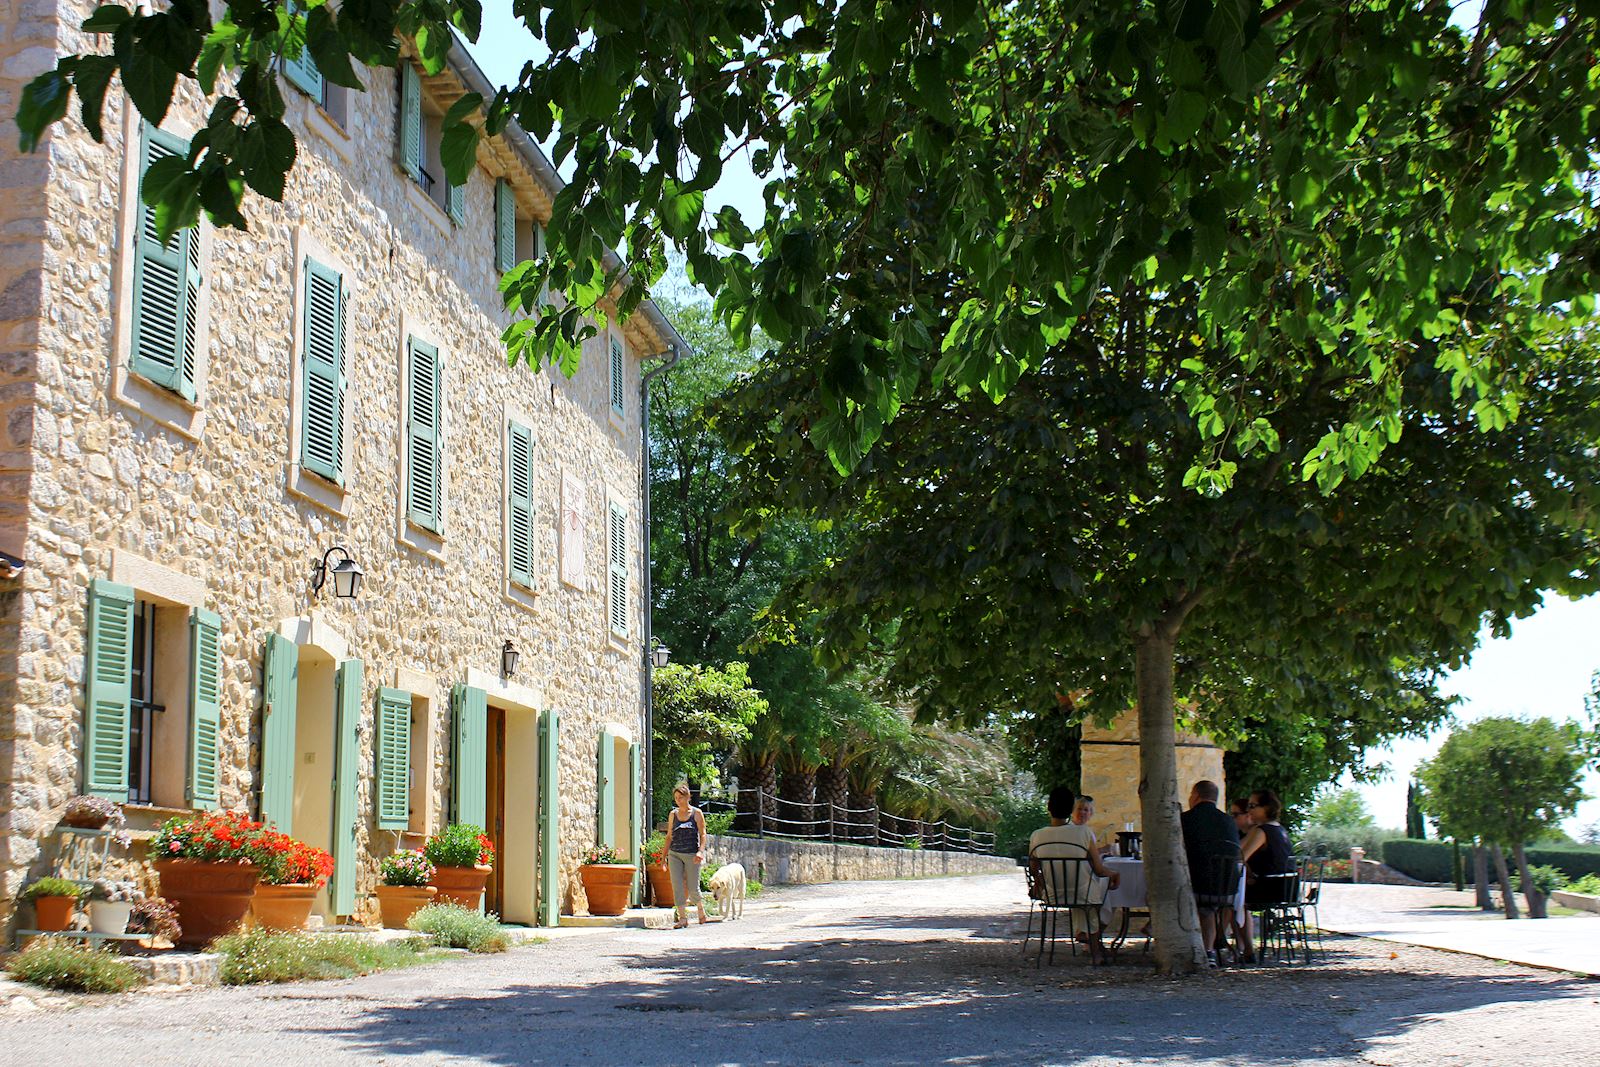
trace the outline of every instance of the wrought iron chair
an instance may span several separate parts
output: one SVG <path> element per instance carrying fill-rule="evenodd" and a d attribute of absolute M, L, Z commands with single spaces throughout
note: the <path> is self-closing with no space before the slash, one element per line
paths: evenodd
<path fill-rule="evenodd" d="M 1316 951 L 1325 955 L 1325 949 L 1318 910 L 1327 860 L 1326 856 L 1319 854 L 1308 857 L 1296 857 L 1298 880 L 1298 897 L 1293 908 L 1295 931 L 1303 947 L 1306 959 L 1310 960 L 1312 948 L 1310 937 L 1311 931 L 1316 933 Z M 1307 921 L 1308 912 L 1310 916 L 1309 925 Z"/>
<path fill-rule="evenodd" d="M 1230 920 L 1243 871 L 1243 864 L 1238 851 L 1198 854 L 1190 860 L 1190 872 L 1197 910 L 1221 913 L 1225 911 Z M 1231 922 L 1223 922 L 1218 925 L 1219 933 L 1225 933 Z M 1211 952 L 1216 946 L 1206 945 L 1207 952 Z"/>
<path fill-rule="evenodd" d="M 1256 945 L 1257 959 L 1264 962 L 1270 950 L 1279 962 L 1294 962 L 1296 934 L 1296 916 L 1299 905 L 1299 873 L 1297 868 L 1286 872 L 1258 876 L 1254 884 L 1261 888 L 1256 895 L 1261 899 L 1246 902 L 1248 910 L 1259 918 Z"/>
<path fill-rule="evenodd" d="M 1050 962 L 1053 962 L 1060 913 L 1067 912 L 1069 924 L 1069 942 L 1072 952 L 1076 955 L 1076 934 L 1081 916 L 1087 933 L 1092 936 L 1099 933 L 1100 913 L 1107 891 L 1107 881 L 1095 875 L 1086 850 L 1081 846 L 1066 842 L 1046 842 L 1031 850 L 1029 860 L 1038 890 L 1041 928 L 1037 964 L 1042 964 L 1048 942 Z"/>

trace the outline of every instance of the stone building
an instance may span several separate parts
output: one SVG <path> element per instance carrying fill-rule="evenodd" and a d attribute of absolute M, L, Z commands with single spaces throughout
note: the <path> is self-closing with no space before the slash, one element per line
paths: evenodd
<path fill-rule="evenodd" d="M 319 906 L 326 918 L 365 914 L 381 857 L 454 819 L 487 825 L 500 856 L 487 904 L 511 921 L 554 923 L 559 909 L 584 909 L 577 859 L 597 839 L 632 855 L 639 835 L 644 701 L 640 384 L 653 362 L 683 342 L 652 304 L 590 341 L 574 377 L 507 366 L 499 335 L 508 322 L 496 285 L 508 265 L 538 252 L 559 178 L 536 144 L 515 129 L 484 142 L 467 185 L 447 188 L 438 156 L 440 116 L 465 90 L 493 91 L 462 48 L 431 78 L 408 57 L 394 70 L 365 70 L 366 92 L 340 90 L 303 65 L 284 71 L 284 92 L 300 151 L 281 205 L 250 195 L 248 233 L 203 225 L 162 246 L 137 195 L 143 167 L 177 150 L 203 122 L 204 103 L 185 81 L 160 130 L 146 125 L 115 86 L 107 96 L 104 145 L 69 118 L 36 154 L 18 156 L 13 116 L 22 86 L 62 54 L 97 48 L 77 27 L 95 6 L 88 0 L 0 0 L 0 416 L 0 549 L 23 565 L 0 583 L 0 933 L 21 885 L 50 867 L 60 807 L 80 791 L 124 801 L 132 827 L 148 830 L 173 813 L 213 807 L 256 814 L 335 855 L 335 876 Z M 364 573 L 353 599 L 334 591 L 344 558 Z M 520 653 L 514 674 L 502 671 L 506 646 Z"/>
<path fill-rule="evenodd" d="M 1138 831 L 1142 826 L 1141 802 L 1138 791 L 1141 777 L 1137 710 L 1129 709 L 1105 727 L 1089 720 L 1082 725 L 1080 791 L 1094 798 L 1096 812 L 1091 824 L 1100 840 L 1115 840 L 1115 834 L 1127 825 Z M 1180 803 L 1185 803 L 1192 783 L 1204 778 L 1216 782 L 1225 798 L 1224 751 L 1207 736 L 1179 728 L 1176 741 L 1177 793 Z"/>

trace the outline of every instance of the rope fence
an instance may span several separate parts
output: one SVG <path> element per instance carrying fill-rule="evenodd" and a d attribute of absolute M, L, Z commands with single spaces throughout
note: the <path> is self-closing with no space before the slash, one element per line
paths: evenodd
<path fill-rule="evenodd" d="M 735 795 L 700 794 L 699 807 L 708 814 L 733 814 L 732 833 L 752 836 L 910 848 L 989 855 L 994 854 L 995 834 L 943 821 L 932 822 L 898 816 L 877 807 L 851 808 L 836 803 L 793 801 L 757 788 L 740 788 Z"/>

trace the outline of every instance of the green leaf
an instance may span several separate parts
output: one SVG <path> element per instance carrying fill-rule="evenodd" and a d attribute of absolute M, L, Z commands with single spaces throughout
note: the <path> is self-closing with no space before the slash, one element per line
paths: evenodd
<path fill-rule="evenodd" d="M 1208 102 L 1205 96 L 1192 90 L 1179 90 L 1169 99 L 1161 130 L 1172 144 L 1185 144 L 1197 134 L 1207 115 Z"/>
<path fill-rule="evenodd" d="M 308 14 L 306 21 L 306 46 L 324 78 L 336 85 L 359 90 L 364 88 L 350 61 L 350 51 L 326 5 L 313 8 Z"/>
<path fill-rule="evenodd" d="M 177 71 L 170 64 L 143 48 L 123 53 L 119 48 L 120 71 L 122 83 L 140 114 L 154 125 L 159 126 L 164 119 L 175 89 Z"/>
<path fill-rule="evenodd" d="M 60 67 L 37 76 L 25 86 L 19 106 L 16 119 L 19 130 L 19 149 L 25 153 L 36 150 L 47 128 L 65 116 L 70 101 L 71 89 L 68 73 L 71 68 L 64 70 Z M 71 58 L 60 61 L 64 64 L 75 62 Z"/>
<path fill-rule="evenodd" d="M 284 194 L 287 174 L 296 157 L 296 145 L 292 131 L 279 120 L 261 118 L 245 127 L 240 136 L 237 161 L 250 188 L 272 200 L 281 202 Z"/>
<path fill-rule="evenodd" d="M 685 239 L 697 229 L 704 207 L 705 193 L 699 190 L 685 191 L 685 187 L 674 180 L 668 180 L 664 188 L 661 206 L 662 229 L 670 238 Z"/>
<path fill-rule="evenodd" d="M 215 24 L 203 43 L 196 64 L 197 80 L 203 92 L 209 95 L 214 91 L 218 75 L 224 64 L 232 55 L 236 46 L 240 30 L 226 15 L 223 20 Z"/>
<path fill-rule="evenodd" d="M 444 117 L 440 153 L 448 181 L 454 186 L 464 185 L 476 162 L 480 131 L 476 126 L 467 121 L 467 117 L 481 112 L 483 101 L 479 94 L 470 91 L 455 102 Z"/>
<path fill-rule="evenodd" d="M 79 57 L 73 83 L 80 97 L 80 117 L 87 131 L 97 143 L 103 143 L 102 117 L 104 97 L 110 81 L 116 70 L 116 60 L 110 56 L 87 55 Z"/>
<path fill-rule="evenodd" d="M 81 25 L 81 29 L 86 32 L 98 34 L 113 33 L 131 18 L 133 13 L 123 6 L 117 5 L 100 5 Z"/>

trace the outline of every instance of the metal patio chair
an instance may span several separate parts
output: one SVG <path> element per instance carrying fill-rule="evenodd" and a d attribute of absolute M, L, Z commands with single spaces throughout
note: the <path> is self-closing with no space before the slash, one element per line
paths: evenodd
<path fill-rule="evenodd" d="M 1029 859 L 1039 893 L 1040 925 L 1040 941 L 1036 964 L 1042 964 L 1048 943 L 1050 961 L 1053 962 L 1060 915 L 1064 911 L 1068 917 L 1071 952 L 1076 955 L 1076 935 L 1081 917 L 1086 933 L 1098 933 L 1101 909 L 1107 892 L 1107 880 L 1095 876 L 1086 850 L 1081 846 L 1065 842 L 1046 842 L 1031 850 Z"/>

